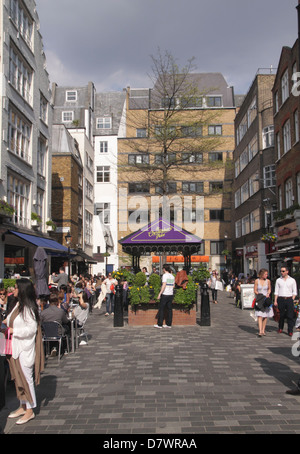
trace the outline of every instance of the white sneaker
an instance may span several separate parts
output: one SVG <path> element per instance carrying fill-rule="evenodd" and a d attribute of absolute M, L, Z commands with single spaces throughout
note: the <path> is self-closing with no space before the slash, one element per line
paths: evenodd
<path fill-rule="evenodd" d="M 163 325 L 163 328 L 167 328 L 171 329 L 171 326 L 167 325 Z"/>
<path fill-rule="evenodd" d="M 161 328 L 163 327 L 161 326 L 160 326 L 156 324 L 156 325 L 153 326 L 156 328 L 162 329 Z"/>
<path fill-rule="evenodd" d="M 83 340 L 81 341 L 80 341 L 79 345 L 87 345 L 87 342 Z"/>

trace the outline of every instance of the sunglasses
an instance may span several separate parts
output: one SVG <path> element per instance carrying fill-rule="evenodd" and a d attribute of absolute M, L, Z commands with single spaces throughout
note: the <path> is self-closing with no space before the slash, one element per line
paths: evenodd
<path fill-rule="evenodd" d="M 2 293 L 0 291 L 0 296 L 3 295 L 2 296 L 6 294 L 2 292 Z"/>

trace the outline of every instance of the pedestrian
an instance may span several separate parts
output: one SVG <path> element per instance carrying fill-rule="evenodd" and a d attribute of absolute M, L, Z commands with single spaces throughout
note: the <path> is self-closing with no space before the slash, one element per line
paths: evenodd
<path fill-rule="evenodd" d="M 297 295 L 297 285 L 295 279 L 289 276 L 289 272 L 287 266 L 282 266 L 280 271 L 282 275 L 276 281 L 275 285 L 274 298 L 274 306 L 278 306 L 280 314 L 279 324 L 278 329 L 278 333 L 282 333 L 284 325 L 285 316 L 287 317 L 288 331 L 289 336 L 292 336 L 293 332 L 294 322 L 294 300 Z"/>
<path fill-rule="evenodd" d="M 98 297 L 97 302 L 94 307 L 94 308 L 98 308 L 100 311 L 103 301 L 107 300 L 106 299 L 106 297 L 107 289 L 105 283 L 104 284 L 105 279 L 103 276 L 100 280 L 100 293 Z"/>
<path fill-rule="evenodd" d="M 154 327 L 158 328 L 162 328 L 162 326 L 166 328 L 171 328 L 172 322 L 172 310 L 173 294 L 175 283 L 175 277 L 171 274 L 171 270 L 170 265 L 163 265 L 163 269 L 162 284 L 161 289 L 158 295 L 158 299 L 160 299 L 158 317 L 158 323 Z M 163 321 L 164 316 L 165 308 L 167 309 L 166 323 L 164 326 Z"/>
<path fill-rule="evenodd" d="M 217 270 L 213 270 L 210 278 L 208 281 L 208 285 L 212 292 L 212 299 L 215 304 L 217 304 L 217 291 L 216 284 L 218 280 Z"/>
<path fill-rule="evenodd" d="M 255 296 L 263 295 L 265 298 L 262 298 L 263 301 L 267 298 L 270 298 L 271 292 L 271 283 L 268 277 L 268 271 L 265 269 L 261 269 L 258 274 L 258 278 L 254 281 L 254 290 Z M 264 302 L 260 308 L 255 310 L 255 315 L 257 318 L 259 331 L 258 335 L 259 337 L 267 335 L 265 333 L 268 318 L 274 317 L 273 308 L 269 306 L 263 306 Z"/>
<path fill-rule="evenodd" d="M 107 291 L 106 296 L 106 311 L 105 316 L 109 316 L 110 310 L 112 315 L 114 314 L 114 305 L 115 291 L 114 289 L 117 284 L 117 280 L 112 277 L 112 273 L 108 273 L 108 277 L 106 278 L 104 282 L 106 286 Z"/>
<path fill-rule="evenodd" d="M 36 417 L 33 410 L 36 406 L 36 397 L 33 376 L 33 370 L 35 365 L 34 375 L 36 384 L 39 384 L 40 374 L 44 367 L 44 355 L 41 332 L 39 321 L 39 312 L 37 302 L 37 298 L 33 283 L 28 278 L 22 278 L 17 280 L 14 292 L 14 295 L 18 301 L 12 311 L 4 322 L 9 328 L 12 335 L 12 353 L 8 358 L 9 365 L 11 376 L 15 383 L 17 396 L 20 401 L 20 407 L 15 411 L 9 414 L 8 418 L 19 418 L 16 423 L 19 425 L 24 424 Z"/>

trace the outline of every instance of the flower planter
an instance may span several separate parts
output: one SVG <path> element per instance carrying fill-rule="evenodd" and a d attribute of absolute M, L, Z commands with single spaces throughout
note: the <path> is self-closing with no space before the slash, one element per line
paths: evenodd
<path fill-rule="evenodd" d="M 154 301 L 146 305 L 138 305 L 134 307 L 128 307 L 128 324 L 131 326 L 152 326 L 157 323 L 158 309 L 158 304 Z M 194 305 L 190 308 L 180 307 L 179 305 L 173 304 L 173 315 L 172 326 L 192 326 L 196 325 L 196 305 Z"/>

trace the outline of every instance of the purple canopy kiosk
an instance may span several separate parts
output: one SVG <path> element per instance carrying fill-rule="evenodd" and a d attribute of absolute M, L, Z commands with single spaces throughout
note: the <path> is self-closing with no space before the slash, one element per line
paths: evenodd
<path fill-rule="evenodd" d="M 122 251 L 131 255 L 132 255 L 132 266 L 135 271 L 140 270 L 139 262 L 141 256 L 153 253 L 157 255 L 164 255 L 162 254 L 175 255 L 182 254 L 184 257 L 184 268 L 187 272 L 191 266 L 191 255 L 199 252 L 202 241 L 200 238 L 181 228 L 172 223 L 161 218 L 159 218 L 146 226 L 122 239 L 118 242 L 122 245 Z"/>

